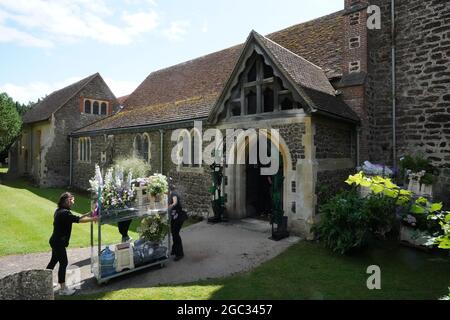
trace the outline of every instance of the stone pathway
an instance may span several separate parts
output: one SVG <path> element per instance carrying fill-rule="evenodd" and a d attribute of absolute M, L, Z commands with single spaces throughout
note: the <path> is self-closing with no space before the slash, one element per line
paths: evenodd
<path fill-rule="evenodd" d="M 270 233 L 270 225 L 266 222 L 250 219 L 240 221 L 213 225 L 203 222 L 187 227 L 181 231 L 185 253 L 185 258 L 178 262 L 170 260 L 164 268 L 151 268 L 126 275 L 112 280 L 106 285 L 98 285 L 90 270 L 90 248 L 68 250 L 69 263 L 68 280 L 69 283 L 72 275 L 81 275 L 81 284 L 77 294 L 85 294 L 108 291 L 113 291 L 128 288 L 145 288 L 160 285 L 168 285 L 189 283 L 208 279 L 226 277 L 236 273 L 246 272 L 273 258 L 281 253 L 290 246 L 301 240 L 295 236 L 276 242 L 269 239 Z M 11 256 L 0 258 L 0 277 L 24 270 L 45 268 L 50 258 L 51 253 L 40 253 L 27 255 Z M 54 282 L 56 282 L 57 267 L 54 272 Z"/>

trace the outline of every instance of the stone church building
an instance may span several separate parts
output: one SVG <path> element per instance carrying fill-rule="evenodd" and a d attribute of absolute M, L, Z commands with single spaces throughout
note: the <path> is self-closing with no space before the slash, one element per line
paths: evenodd
<path fill-rule="evenodd" d="M 67 159 L 52 167 L 51 176 L 65 178 L 72 187 L 86 189 L 96 163 L 105 166 L 118 157 L 138 155 L 150 164 L 153 171 L 172 177 L 184 199 L 185 208 L 191 213 L 206 215 L 211 209 L 210 187 L 212 183 L 208 165 L 179 165 L 171 162 L 172 151 L 178 141 L 172 141 L 172 132 L 185 128 L 188 134 L 202 142 L 202 133 L 194 128 L 194 121 L 202 122 L 203 132 L 209 128 L 225 129 L 277 129 L 279 134 L 280 173 L 283 177 L 282 202 L 291 232 L 307 235 L 317 216 L 317 206 L 322 196 L 339 190 L 347 176 L 355 171 L 356 166 L 367 160 L 392 166 L 404 155 L 422 152 L 441 172 L 435 187 L 437 198 L 448 201 L 450 174 L 450 12 L 447 1 L 429 0 L 396 0 L 394 11 L 389 0 L 345 0 L 341 11 L 264 36 L 252 30 L 245 43 L 161 70 L 151 73 L 126 100 L 122 110 L 110 90 L 104 87 L 104 97 L 80 92 L 72 104 L 80 103 L 80 97 L 93 98 L 110 103 L 109 113 L 85 120 L 86 106 L 73 107 L 73 122 L 56 125 L 57 109 L 48 118 L 50 129 L 64 127 Z M 262 196 L 266 192 L 264 178 L 255 173 L 259 166 L 246 163 L 225 165 L 224 189 L 228 217 L 237 219 L 258 215 Z M 367 24 L 370 15 L 368 5 L 377 5 L 381 10 L 381 29 L 368 29 Z M 255 142 L 251 138 L 235 145 L 236 150 L 247 150 Z M 48 163 L 40 167 L 49 175 Z M 203 140 L 203 147 L 210 143 Z"/>

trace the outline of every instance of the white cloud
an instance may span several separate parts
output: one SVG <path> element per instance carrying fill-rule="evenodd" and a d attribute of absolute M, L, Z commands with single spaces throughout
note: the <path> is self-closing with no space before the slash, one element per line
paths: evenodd
<path fill-rule="evenodd" d="M 117 80 L 109 78 L 105 78 L 104 80 L 115 95 L 117 97 L 119 97 L 131 94 L 139 85 L 140 84 L 139 82 L 131 81 Z"/>
<path fill-rule="evenodd" d="M 48 95 L 57 90 L 61 89 L 82 79 L 86 76 L 81 76 L 79 77 L 71 77 L 64 80 L 52 83 L 42 82 L 33 82 L 23 85 L 19 85 L 8 83 L 0 86 L 0 93 L 5 92 L 15 100 L 21 103 L 27 103 L 31 101 L 35 102 L 35 101 Z M 118 97 L 131 94 L 137 87 L 141 83 L 132 81 L 117 80 L 110 78 L 106 78 L 104 79 L 114 94 Z"/>
<path fill-rule="evenodd" d="M 38 0 L 18 0 L 12 1 L 0 0 L 0 14 L 0 25 L 4 28 L 12 28 L 7 22 L 14 22 L 16 31 L 21 32 L 22 36 L 18 35 L 8 41 L 16 40 L 22 44 L 26 43 L 31 46 L 40 46 L 44 43 L 63 41 L 71 42 L 83 39 L 90 39 L 109 44 L 120 45 L 126 45 L 132 43 L 137 35 L 154 31 L 158 25 L 159 14 L 152 9 L 123 14 L 121 20 L 113 16 L 114 10 L 112 6 L 108 5 L 104 1 L 76 0 L 50 0 L 46 1 Z M 42 43 L 35 41 L 35 39 L 40 39 Z M 16 30 L 20 25 L 20 31 Z"/>
<path fill-rule="evenodd" d="M 190 22 L 188 21 L 182 20 L 184 21 L 177 21 L 171 22 L 170 27 L 168 28 L 164 31 L 164 35 L 171 41 L 180 41 L 187 32 L 190 26 Z"/>
<path fill-rule="evenodd" d="M 38 47 L 46 48 L 54 46 L 52 42 L 44 39 L 40 39 L 33 36 L 27 33 L 11 28 L 0 25 L 0 43 L 5 42 L 13 42 L 23 46 Z"/>
<path fill-rule="evenodd" d="M 158 25 L 159 21 L 159 17 L 157 13 L 153 11 L 148 13 L 141 12 L 133 14 L 124 13 L 122 18 L 128 25 L 127 31 L 131 34 L 137 34 L 154 30 Z"/>

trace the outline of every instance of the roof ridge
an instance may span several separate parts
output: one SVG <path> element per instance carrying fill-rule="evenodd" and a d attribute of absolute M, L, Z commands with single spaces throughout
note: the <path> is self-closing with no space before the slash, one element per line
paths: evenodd
<path fill-rule="evenodd" d="M 188 64 L 193 62 L 215 54 L 241 46 L 242 46 L 246 43 L 244 42 L 229 47 L 208 53 L 179 63 L 162 68 L 151 72 L 147 77 L 147 78 L 155 74 L 172 69 L 173 68 Z M 280 45 L 267 37 L 278 33 L 288 29 L 319 20 L 325 20 L 330 18 L 341 13 L 345 10 L 341 10 L 330 14 L 310 20 L 292 25 L 288 27 L 278 30 L 262 37 L 265 37 L 278 45 Z M 319 68 L 321 68 L 302 57 L 298 56 Z M 289 50 L 283 47 L 283 48 L 289 51 Z"/>

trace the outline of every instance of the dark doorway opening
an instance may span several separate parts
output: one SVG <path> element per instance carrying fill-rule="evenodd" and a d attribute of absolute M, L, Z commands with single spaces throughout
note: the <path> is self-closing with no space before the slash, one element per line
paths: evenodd
<path fill-rule="evenodd" d="M 272 212 L 272 194 L 274 190 L 272 186 L 273 176 L 261 175 L 261 168 L 265 167 L 269 167 L 269 165 L 262 165 L 258 156 L 258 164 L 249 164 L 248 149 L 247 146 L 246 155 L 246 207 L 247 217 L 266 221 L 270 222 L 270 216 Z M 284 177 L 282 156 L 279 152 L 279 162 L 280 164 L 278 174 Z M 283 190 L 278 190 L 281 194 L 281 199 L 283 199 Z M 270 139 L 268 142 L 268 150 L 270 150 Z M 259 153 L 259 142 L 258 144 L 258 155 Z"/>

